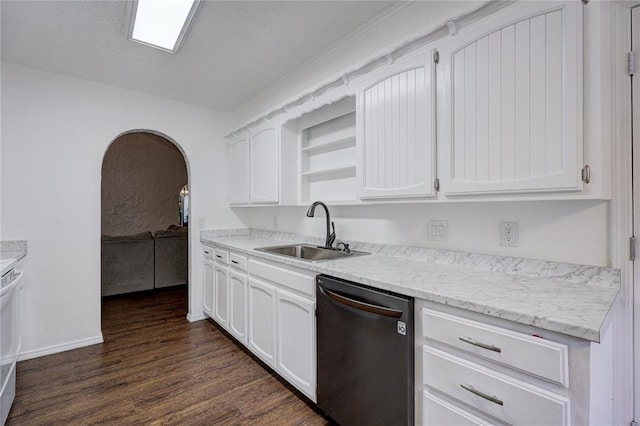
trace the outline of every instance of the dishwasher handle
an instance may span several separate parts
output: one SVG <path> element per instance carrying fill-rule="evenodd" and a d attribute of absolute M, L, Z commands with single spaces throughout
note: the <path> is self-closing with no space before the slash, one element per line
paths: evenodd
<path fill-rule="evenodd" d="M 375 314 L 393 318 L 399 318 L 403 315 L 402 311 L 368 303 L 356 300 L 334 292 L 319 286 L 319 289 L 321 293 L 336 302 L 356 309 Z"/>

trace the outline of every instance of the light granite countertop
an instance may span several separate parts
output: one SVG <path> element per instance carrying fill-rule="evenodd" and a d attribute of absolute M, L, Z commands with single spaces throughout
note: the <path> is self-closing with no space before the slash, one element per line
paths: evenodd
<path fill-rule="evenodd" d="M 299 243 L 323 245 L 324 239 L 293 234 L 250 229 L 201 231 L 201 243 L 289 265 L 379 288 L 499 318 L 596 342 L 600 342 L 600 330 L 620 288 L 620 270 L 609 268 L 504 257 L 413 247 L 354 242 L 349 242 L 353 250 L 366 251 L 372 255 L 322 262 L 310 262 L 253 250 L 260 247 Z"/>
<path fill-rule="evenodd" d="M 10 268 L 27 255 L 27 241 L 21 240 L 14 241 L 0 241 L 0 276 L 4 275 Z"/>

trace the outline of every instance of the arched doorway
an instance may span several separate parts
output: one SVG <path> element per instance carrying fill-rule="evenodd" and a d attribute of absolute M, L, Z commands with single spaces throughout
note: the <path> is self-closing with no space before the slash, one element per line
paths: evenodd
<path fill-rule="evenodd" d="M 170 287 L 183 287 L 186 299 L 189 276 L 188 194 L 189 180 L 188 165 L 185 156 L 177 144 L 167 136 L 156 132 L 141 130 L 123 133 L 113 140 L 104 155 L 102 165 L 101 196 L 101 296 L 105 297 L 152 291 Z"/>

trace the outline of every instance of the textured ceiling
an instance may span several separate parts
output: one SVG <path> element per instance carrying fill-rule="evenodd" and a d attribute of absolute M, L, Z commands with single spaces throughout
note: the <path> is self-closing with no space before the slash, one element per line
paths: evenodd
<path fill-rule="evenodd" d="M 179 52 L 175 55 L 127 41 L 128 6 L 126 1 L 19 1 L 1 0 L 1 60 L 126 88 L 222 110 L 230 111 L 265 90 L 276 81 L 293 72 L 372 19 L 393 6 L 392 1 L 203 1 Z"/>

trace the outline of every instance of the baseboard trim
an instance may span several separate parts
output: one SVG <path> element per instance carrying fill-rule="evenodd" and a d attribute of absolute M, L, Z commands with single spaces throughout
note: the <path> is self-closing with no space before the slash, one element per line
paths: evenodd
<path fill-rule="evenodd" d="M 39 357 L 71 350 L 91 345 L 103 343 L 103 337 L 101 333 L 98 335 L 65 343 L 32 350 L 21 352 L 18 357 L 18 361 L 22 361 Z"/>
<path fill-rule="evenodd" d="M 193 315 L 190 313 L 187 314 L 187 317 L 186 317 L 189 322 L 194 322 L 206 319 L 208 317 L 203 313 L 204 312 Z"/>

